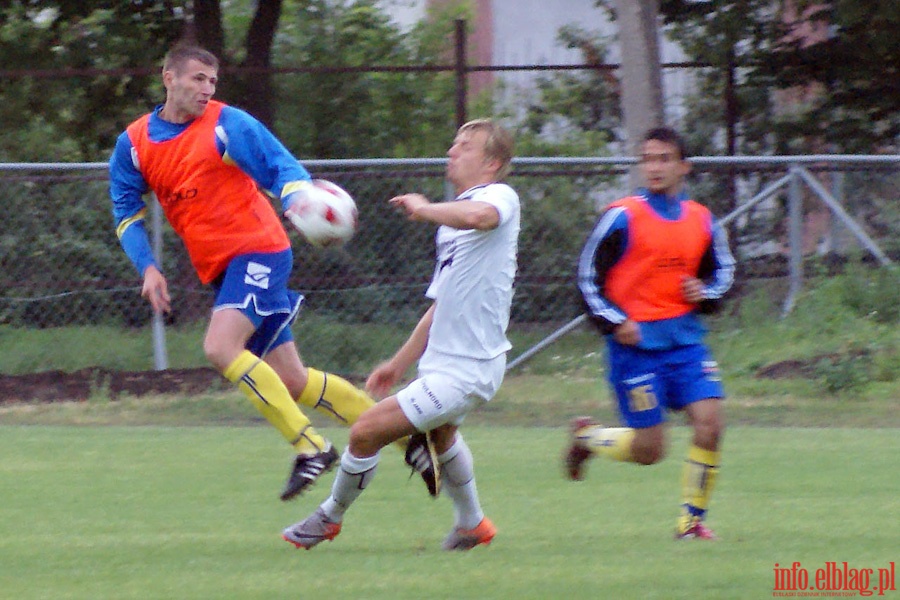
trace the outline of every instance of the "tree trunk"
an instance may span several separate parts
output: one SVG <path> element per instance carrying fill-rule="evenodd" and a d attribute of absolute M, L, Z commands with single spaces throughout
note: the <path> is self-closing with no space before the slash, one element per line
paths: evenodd
<path fill-rule="evenodd" d="M 227 62 L 224 52 L 224 33 L 222 23 L 220 0 L 193 0 L 193 20 L 194 38 L 197 44 L 211 52 L 218 57 L 221 62 Z"/>
<path fill-rule="evenodd" d="M 664 121 L 660 58 L 658 36 L 658 0 L 616 0 L 616 7 L 622 56 L 621 71 L 622 88 L 621 101 L 627 138 L 627 153 L 634 155 L 645 132 L 654 127 L 662 125 Z M 636 170 L 632 169 L 631 180 L 633 186 L 638 183 Z"/>
<path fill-rule="evenodd" d="M 271 74 L 267 71 L 271 64 L 271 50 L 282 7 L 282 0 L 260 1 L 246 37 L 246 58 L 242 66 L 253 70 L 243 75 L 244 91 L 240 99 L 244 109 L 253 115 L 268 127 L 272 128 L 274 117 Z"/>

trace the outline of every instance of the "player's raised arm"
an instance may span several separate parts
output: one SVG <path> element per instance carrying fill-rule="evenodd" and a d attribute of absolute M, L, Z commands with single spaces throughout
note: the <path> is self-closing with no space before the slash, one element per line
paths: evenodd
<path fill-rule="evenodd" d="M 216 130 L 216 144 L 224 162 L 235 165 L 247 174 L 264 190 L 270 195 L 280 200 L 282 212 L 286 211 L 296 200 L 307 192 L 311 184 L 311 175 L 298 159 L 294 157 L 275 135 L 256 119 L 244 111 L 227 105 L 222 111 Z"/>

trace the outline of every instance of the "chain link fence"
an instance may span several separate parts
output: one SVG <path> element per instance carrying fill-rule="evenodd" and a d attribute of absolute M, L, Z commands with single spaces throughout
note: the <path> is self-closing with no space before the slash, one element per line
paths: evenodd
<path fill-rule="evenodd" d="M 48 328 L 97 324 L 125 328 L 148 327 L 152 316 L 140 293 L 140 279 L 122 251 L 114 233 L 105 164 L 77 164 L 0 164 L 0 316 L 0 328 Z M 320 318 L 338 323 L 392 324 L 405 329 L 419 317 L 426 306 L 423 294 L 432 273 L 434 227 L 409 222 L 386 204 L 389 197 L 414 190 L 435 199 L 447 196 L 443 159 L 306 161 L 313 176 L 333 180 L 354 195 L 359 209 L 359 230 L 345 248 L 321 250 L 308 246 L 294 232 L 294 267 L 291 285 L 307 295 L 307 309 Z M 634 161 L 620 158 L 518 158 L 510 182 L 522 198 L 523 216 L 512 327 L 537 326 L 551 330 L 579 316 L 580 306 L 574 284 L 574 271 L 578 253 L 602 206 L 628 192 L 628 172 Z M 741 211 L 738 217 L 727 219 L 742 278 L 779 276 L 788 273 L 790 244 L 801 244 L 803 257 L 825 252 L 838 256 L 861 246 L 806 187 L 803 192 L 803 239 L 790 238 L 788 187 L 777 188 L 764 199 L 758 194 L 784 178 L 792 162 L 762 158 L 743 161 L 696 158 L 690 184 L 693 194 L 721 217 Z M 826 188 L 875 244 L 896 260 L 900 249 L 899 156 L 809 160 L 804 167 Z M 173 313 L 166 318 L 167 327 L 206 322 L 212 302 L 210 290 L 198 283 L 180 241 L 165 223 L 162 227 L 162 263 L 173 299 Z M 753 207 L 738 208 L 752 198 Z"/>

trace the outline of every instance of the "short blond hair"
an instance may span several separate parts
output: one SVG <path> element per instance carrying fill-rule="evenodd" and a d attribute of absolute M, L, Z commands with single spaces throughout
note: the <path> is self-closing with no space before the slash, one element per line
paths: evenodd
<path fill-rule="evenodd" d="M 491 119 L 482 118 L 469 121 L 460 127 L 457 133 L 484 131 L 487 135 L 484 149 L 486 158 L 490 160 L 499 160 L 502 164 L 497 173 L 497 180 L 503 180 L 511 171 L 511 162 L 514 150 L 514 138 L 507 130 Z"/>

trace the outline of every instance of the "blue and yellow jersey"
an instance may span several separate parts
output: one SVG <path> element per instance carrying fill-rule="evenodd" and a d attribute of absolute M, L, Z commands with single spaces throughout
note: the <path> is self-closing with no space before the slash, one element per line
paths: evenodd
<path fill-rule="evenodd" d="M 682 194 L 672 198 L 642 190 L 639 195 L 613 203 L 598 220 L 581 253 L 578 268 L 578 284 L 587 314 L 603 333 L 609 334 L 628 318 L 639 323 L 642 340 L 639 346 L 646 349 L 666 349 L 701 342 L 706 330 L 697 316 L 697 308 L 704 311 L 714 308 L 733 283 L 735 262 L 730 252 L 725 231 L 717 225 L 708 210 Z M 683 300 L 680 281 L 686 276 L 696 277 L 704 281 L 703 300 L 698 307 Z"/>
<path fill-rule="evenodd" d="M 260 191 L 281 199 L 283 209 L 291 202 L 291 194 L 310 181 L 309 173 L 264 126 L 244 111 L 211 100 L 203 115 L 185 124 L 169 123 L 158 116 L 162 106 L 131 124 L 119 138 L 110 160 L 110 191 L 117 234 L 126 253 L 140 273 L 154 262 L 144 223 L 146 208 L 143 195 L 153 190 L 167 218 L 184 242 L 201 282 L 208 283 L 221 273 L 233 257 L 243 253 L 280 251 L 289 247 L 289 240 L 271 203 Z"/>

